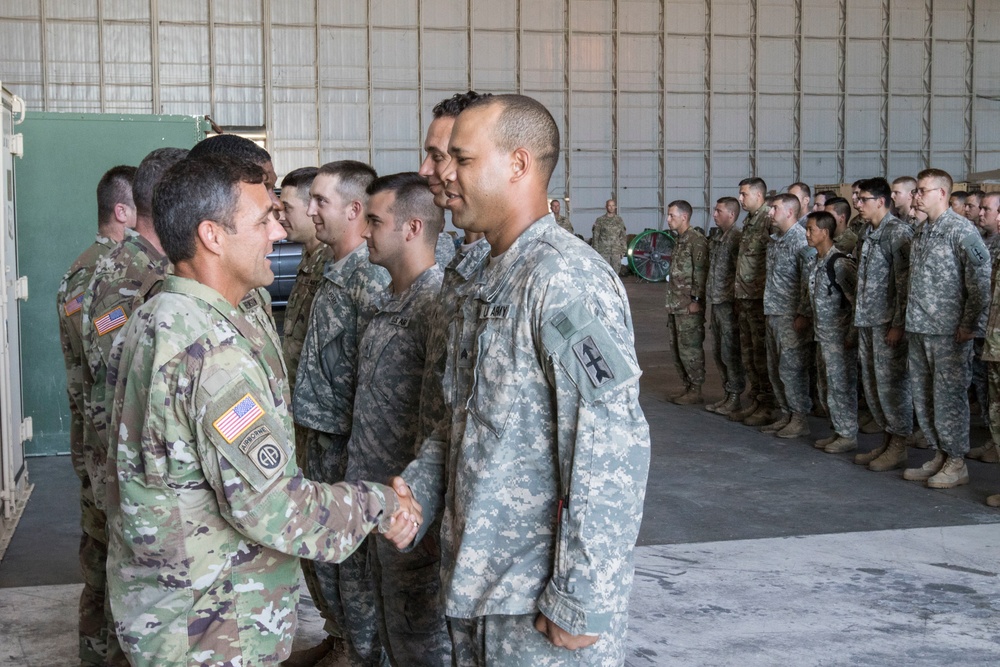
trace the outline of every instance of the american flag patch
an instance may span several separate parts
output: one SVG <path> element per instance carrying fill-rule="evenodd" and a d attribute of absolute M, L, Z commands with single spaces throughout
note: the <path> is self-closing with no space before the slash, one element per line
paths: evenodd
<path fill-rule="evenodd" d="M 214 428 L 220 433 L 227 443 L 231 443 L 252 424 L 265 413 L 252 396 L 248 393 L 213 423 Z"/>
<path fill-rule="evenodd" d="M 77 296 L 67 301 L 64 305 L 64 310 L 67 317 L 72 315 L 80 311 L 82 307 L 82 303 L 84 299 L 84 292 L 80 292 Z"/>
<path fill-rule="evenodd" d="M 94 321 L 94 326 L 100 337 L 122 326 L 127 322 L 128 318 L 122 306 L 118 306 L 106 314 Z"/>

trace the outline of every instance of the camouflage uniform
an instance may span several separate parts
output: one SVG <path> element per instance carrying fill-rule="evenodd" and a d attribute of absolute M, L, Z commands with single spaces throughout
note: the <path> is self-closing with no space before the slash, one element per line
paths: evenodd
<path fill-rule="evenodd" d="M 711 323 L 714 341 L 714 357 L 724 384 L 726 394 L 741 394 L 745 388 L 745 374 L 740 355 L 739 326 L 734 304 L 734 291 L 735 271 L 742 231 L 734 225 L 727 232 L 711 235 L 708 241 L 710 267 L 706 283 L 706 302 L 711 305 Z"/>
<path fill-rule="evenodd" d="M 442 267 L 447 266 L 455 255 L 455 245 L 453 237 L 449 233 L 440 232 L 436 241 L 435 252 L 435 260 L 438 265 Z"/>
<path fill-rule="evenodd" d="M 295 423 L 313 430 L 307 446 L 305 473 L 309 478 L 329 483 L 346 480 L 348 438 L 352 427 L 356 381 L 358 344 L 374 312 L 376 299 L 390 281 L 386 269 L 369 263 L 367 246 L 363 243 L 339 261 L 327 261 L 313 304 L 297 375 L 292 410 Z M 367 549 L 361 549 L 340 565 L 316 563 L 314 567 L 322 598 L 333 617 L 327 616 L 327 632 L 334 635 L 345 633 L 352 664 L 381 664 L 385 658 L 377 634 L 374 596 L 367 567 Z"/>
<path fill-rule="evenodd" d="M 539 611 L 572 634 L 599 633 L 604 637 L 591 648 L 571 654 L 542 642 L 513 647 L 522 664 L 547 664 L 544 658 L 526 654 L 530 650 L 583 664 L 620 664 L 624 658 L 621 642 L 633 574 L 632 553 L 640 522 L 649 457 L 649 430 L 638 401 L 640 370 L 635 357 L 631 317 L 623 285 L 605 263 L 582 243 L 567 239 L 549 214 L 524 231 L 504 254 L 481 265 L 457 297 L 458 309 L 450 323 L 444 385 L 447 413 L 403 475 L 424 507 L 425 522 L 442 513 L 442 579 L 448 619 L 509 622 L 526 632 Z M 485 664 L 484 643 L 469 644 L 461 632 L 453 632 L 453 649 L 460 664 Z"/>
<path fill-rule="evenodd" d="M 1000 234 L 994 234 L 986 239 L 986 245 L 992 259 L 991 272 L 991 292 L 992 296 L 987 325 L 980 356 L 986 368 L 988 398 L 986 414 L 992 442 L 1000 444 L 1000 308 L 992 306 L 1000 303 L 1000 298 L 996 291 L 997 277 L 1000 266 Z"/>
<path fill-rule="evenodd" d="M 115 247 L 115 242 L 99 233 L 94 243 L 81 253 L 63 277 L 56 298 L 60 338 L 67 375 L 67 390 L 70 412 L 70 451 L 74 470 L 81 483 L 80 503 L 82 532 L 79 555 L 84 584 L 79 606 L 79 657 L 82 665 L 103 665 L 107 654 L 108 631 L 111 625 L 110 617 L 105 614 L 106 561 L 107 555 L 106 516 L 95 504 L 90 477 L 84 458 L 84 374 L 88 372 L 81 336 L 82 303 L 97 262 Z"/>
<path fill-rule="evenodd" d="M 858 331 L 860 370 L 866 403 L 879 427 L 891 434 L 907 437 L 913 432 L 913 407 L 908 368 L 908 344 L 905 336 L 892 348 L 885 342 L 889 328 L 905 328 L 909 282 L 910 256 L 913 228 L 889 213 L 882 219 L 877 227 L 866 225 L 859 245 L 854 323 Z"/>
<path fill-rule="evenodd" d="M 702 229 L 690 227 L 678 237 L 673 248 L 666 288 L 667 336 L 675 368 L 686 388 L 700 388 L 704 382 L 705 376 L 704 340 L 705 336 L 705 291 L 709 265 L 708 244 Z M 692 303 L 700 303 L 701 311 L 691 314 L 688 309 Z"/>
<path fill-rule="evenodd" d="M 621 265 L 621 260 L 627 250 L 627 234 L 623 219 L 618 215 L 605 214 L 596 219 L 593 227 L 591 244 L 595 251 L 609 263 L 617 274 Z"/>
<path fill-rule="evenodd" d="M 983 333 L 989 302 L 989 255 L 978 231 L 969 221 L 948 208 L 936 221 L 928 220 L 918 231 L 912 243 L 909 293 L 906 317 L 906 330 L 909 337 L 909 359 L 911 388 L 918 422 L 929 444 L 951 456 L 962 457 L 969 449 L 969 404 L 967 391 L 970 381 L 971 341 L 956 343 L 953 337 L 959 328 L 979 335 Z"/>
<path fill-rule="evenodd" d="M 857 333 L 853 326 L 853 312 L 857 283 L 857 268 L 853 258 L 833 247 L 825 256 L 816 256 L 807 279 L 809 315 L 812 319 L 814 332 L 826 379 L 826 399 L 833 428 L 837 435 L 856 439 L 858 427 L 857 367 Z M 829 278 L 832 269 L 835 281 Z"/>
<path fill-rule="evenodd" d="M 375 526 L 385 529 L 397 505 L 393 492 L 379 485 L 361 482 L 324 485 L 304 479 L 292 456 L 284 366 L 279 353 L 257 325 L 215 291 L 193 280 L 170 276 L 161 295 L 136 311 L 124 334 L 112 414 L 112 432 L 119 435 L 113 467 L 119 484 L 109 489 L 109 584 L 118 632 L 134 666 L 243 665 L 275 664 L 288 656 L 295 631 L 300 557 L 337 561 L 352 552 Z"/>
<path fill-rule="evenodd" d="M 296 375 L 309 321 L 312 304 L 317 290 L 323 278 L 323 269 L 327 261 L 332 258 L 332 252 L 327 244 L 321 244 L 311 253 L 305 250 L 297 269 L 296 280 L 289 295 L 284 315 L 282 349 L 283 357 L 288 369 L 288 380 L 290 389 L 294 393 Z"/>
<path fill-rule="evenodd" d="M 403 294 L 393 295 L 391 285 L 377 300 L 378 309 L 359 343 L 358 386 L 355 399 L 354 422 L 348 446 L 348 479 L 387 479 L 400 473 L 415 456 L 415 448 L 441 418 L 444 408 L 441 393 L 424 389 L 441 376 L 439 370 L 426 364 L 443 272 L 436 264 L 422 273 Z M 404 554 L 384 540 L 368 540 L 368 555 L 374 587 L 380 641 L 392 665 L 451 665 L 450 643 L 440 598 L 440 546 L 431 527 L 432 536 Z"/>
<path fill-rule="evenodd" d="M 765 320 L 763 302 L 766 279 L 766 257 L 769 238 L 769 221 L 767 208 L 763 206 L 744 220 L 737 259 L 734 287 L 736 310 L 739 323 L 741 355 L 745 369 L 751 397 L 767 407 L 774 403 L 773 389 L 769 378 L 766 345 Z"/>
<path fill-rule="evenodd" d="M 812 332 L 797 333 L 793 326 L 796 316 L 808 314 L 803 284 L 807 279 L 815 251 L 807 246 L 804 228 L 796 224 L 783 234 L 773 233 L 766 252 L 767 272 L 763 304 L 767 323 L 767 353 L 769 377 L 779 407 L 782 411 L 797 414 L 808 414 L 811 409 L 811 403 L 808 371 L 810 363 Z"/>
<path fill-rule="evenodd" d="M 860 234 L 852 228 L 848 227 L 833 239 L 834 247 L 843 253 L 849 255 L 854 256 Z"/>
<path fill-rule="evenodd" d="M 555 217 L 556 223 L 561 227 L 571 233 L 575 235 L 572 225 L 566 216 L 560 215 Z"/>
<path fill-rule="evenodd" d="M 988 374 L 986 363 L 982 357 L 985 340 L 981 337 L 976 337 L 973 342 L 972 373 L 972 382 L 984 421 L 989 425 L 988 408 L 989 401 Z M 983 240 L 991 259 L 991 266 L 990 270 L 991 280 L 990 294 L 993 294 L 993 284 L 995 280 L 996 268 L 1000 263 L 1000 233 L 992 233 L 985 236 Z"/>

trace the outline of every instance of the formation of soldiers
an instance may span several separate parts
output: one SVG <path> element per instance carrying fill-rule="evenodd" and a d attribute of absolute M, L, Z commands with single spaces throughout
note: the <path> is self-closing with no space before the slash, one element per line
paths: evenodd
<path fill-rule="evenodd" d="M 641 409 L 631 316 L 613 252 L 604 257 L 560 227 L 546 193 L 559 151 L 559 132 L 548 110 L 530 97 L 469 92 L 437 104 L 425 143 L 426 157 L 418 172 L 378 176 L 371 166 L 348 159 L 290 171 L 274 196 L 276 177 L 268 152 L 239 137 L 219 134 L 187 150 L 159 148 L 134 167 L 115 167 L 98 184 L 99 236 L 67 272 L 57 297 L 73 422 L 71 448 L 81 487 L 85 534 L 80 553 L 86 583 L 80 606 L 80 661 L 86 665 L 331 665 L 346 655 L 351 665 L 621 664 L 635 544 L 641 519 L 649 455 L 649 430 Z M 266 257 L 276 240 L 301 242 L 303 254 L 279 338 L 265 287 L 274 278 Z M 321 645 L 291 654 L 300 574 L 324 618 L 328 637 Z M 465 237 L 457 251 L 443 230 L 445 208 Z"/>
<path fill-rule="evenodd" d="M 715 358 L 726 395 L 705 409 L 784 439 L 810 436 L 809 413 L 830 418 L 831 435 L 814 441 L 816 447 L 831 454 L 857 450 L 859 431 L 884 435 L 878 448 L 855 455 L 854 462 L 878 472 L 904 468 L 903 478 L 941 489 L 969 483 L 966 457 L 1000 463 L 1000 298 L 996 291 L 1000 252 L 1000 193 L 952 192 L 952 176 L 938 169 L 926 169 L 914 177 L 864 179 L 853 183 L 853 204 L 831 192 L 818 193 L 812 206 L 809 185 L 796 182 L 786 192 L 769 194 L 762 178 L 741 180 L 737 197 L 719 198 L 711 214 L 716 224 L 709 237 L 690 224 L 691 206 L 687 201 L 670 202 L 666 223 L 676 235 L 666 297 L 671 354 L 685 390 L 669 398 L 679 404 L 703 403 L 705 306 L 710 306 Z M 974 390 L 992 433 L 985 445 L 970 449 L 970 386 Z M 909 447 L 933 447 L 936 456 L 919 467 L 907 468 Z M 987 505 L 1000 508 L 1000 494 L 987 497 Z M 740 208 L 747 212 L 741 228 L 736 223 Z"/>

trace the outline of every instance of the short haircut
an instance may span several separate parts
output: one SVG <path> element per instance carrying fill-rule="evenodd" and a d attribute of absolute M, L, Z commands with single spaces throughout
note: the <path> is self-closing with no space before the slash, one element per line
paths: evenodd
<path fill-rule="evenodd" d="M 998 207 L 1000 207 L 1000 192 L 984 192 L 981 201 L 981 205 L 985 204 L 988 199 L 995 199 L 997 203 Z"/>
<path fill-rule="evenodd" d="M 201 157 L 182 161 L 171 167 L 164 175 L 156 189 L 153 202 L 154 224 L 158 236 L 168 258 L 175 263 L 193 258 L 196 251 L 197 228 L 203 220 L 215 221 L 231 233 L 235 231 L 234 218 L 239 205 L 239 183 L 264 184 L 264 172 L 260 166 L 225 154 L 206 154 Z"/>
<path fill-rule="evenodd" d="M 927 168 L 918 173 L 917 180 L 932 179 L 936 180 L 939 184 L 938 187 L 943 187 L 950 193 L 953 186 L 953 181 L 951 175 L 947 172 L 943 170 L 932 168 Z M 959 194 L 958 192 L 951 194 Z"/>
<path fill-rule="evenodd" d="M 152 151 L 144 158 L 138 167 L 132 183 L 133 196 L 138 216 L 150 217 L 153 213 L 152 204 L 155 186 L 165 172 L 175 164 L 186 158 L 190 154 L 187 149 L 164 147 Z"/>
<path fill-rule="evenodd" d="M 981 202 L 982 199 L 985 193 L 981 190 L 976 189 L 968 191 L 968 198 L 975 198 Z"/>
<path fill-rule="evenodd" d="M 362 162 L 353 160 L 341 160 L 324 164 L 318 168 L 316 176 L 323 175 L 336 177 L 336 191 L 344 202 L 359 201 L 363 203 L 367 201 L 366 189 L 370 183 L 377 178 L 377 173 L 371 166 Z"/>
<path fill-rule="evenodd" d="M 954 197 L 964 204 L 968 197 L 968 192 L 962 190 L 958 190 L 950 193 L 950 197 Z"/>
<path fill-rule="evenodd" d="M 717 200 L 717 205 L 718 203 L 731 212 L 734 218 L 739 217 L 740 208 L 739 201 L 735 197 L 723 197 Z"/>
<path fill-rule="evenodd" d="M 762 196 L 766 196 L 767 192 L 767 187 L 765 182 L 763 179 L 756 177 L 751 177 L 741 180 L 738 185 L 741 187 L 744 186 L 749 186 L 750 189 L 756 191 Z"/>
<path fill-rule="evenodd" d="M 807 221 L 813 221 L 817 228 L 826 230 L 829 234 L 830 238 L 832 239 L 836 230 L 836 220 L 828 211 L 815 211 L 809 213 L 807 216 Z"/>
<path fill-rule="evenodd" d="M 669 203 L 667 208 L 675 207 L 679 209 L 683 213 L 684 213 L 687 219 L 690 220 L 693 210 L 691 204 L 685 200 L 676 200 Z"/>
<path fill-rule="evenodd" d="M 105 172 L 98 183 L 96 192 L 98 216 L 98 223 L 102 224 L 109 221 L 113 218 L 116 205 L 120 203 L 135 207 L 132 189 L 132 184 L 137 170 L 135 166 L 118 165 Z"/>
<path fill-rule="evenodd" d="M 470 90 L 465 93 L 457 93 L 451 97 L 443 100 L 434 106 L 432 112 L 435 119 L 443 117 L 456 117 L 473 102 L 481 98 L 493 97 L 491 93 L 480 94 Z"/>
<path fill-rule="evenodd" d="M 891 191 L 891 187 L 885 178 L 879 177 L 866 179 L 861 182 L 859 187 L 861 191 L 867 192 L 874 197 L 883 201 L 883 206 L 888 207 L 892 206 Z"/>
<path fill-rule="evenodd" d="M 844 197 L 835 197 L 826 201 L 825 207 L 832 207 L 838 216 L 848 220 L 850 216 L 852 208 L 850 203 Z"/>
<path fill-rule="evenodd" d="M 802 182 L 796 182 L 791 184 L 788 188 L 789 192 L 790 192 L 792 188 L 797 188 L 804 192 L 806 198 L 811 198 L 811 190 L 810 186 Z"/>
<path fill-rule="evenodd" d="M 860 184 L 866 179 L 858 179 L 852 183 L 852 189 L 859 188 L 860 188 Z"/>
<path fill-rule="evenodd" d="M 781 204 L 785 205 L 790 211 L 795 218 L 798 218 L 801 208 L 801 204 L 799 200 L 796 196 L 789 193 L 780 193 L 773 196 L 773 205 Z"/>
<path fill-rule="evenodd" d="M 512 94 L 481 96 L 466 108 L 482 107 L 500 105 L 502 109 L 493 131 L 493 140 L 503 152 L 512 152 L 519 148 L 528 148 L 538 165 L 539 170 L 547 182 L 554 170 L 559 158 L 560 138 L 558 127 L 553 117 L 546 107 L 536 100 L 527 96 Z"/>
<path fill-rule="evenodd" d="M 272 161 L 270 153 L 251 140 L 235 134 L 222 134 L 207 138 L 197 144 L 191 149 L 190 156 L 195 159 L 210 154 L 222 154 L 232 156 L 260 166 Z"/>
<path fill-rule="evenodd" d="M 823 197 L 825 202 L 829 200 L 838 196 L 835 192 L 827 190 L 823 190 L 825 191 L 820 191 L 815 193 L 815 199 L 817 200 L 821 197 Z"/>
<path fill-rule="evenodd" d="M 908 184 L 910 190 L 915 189 L 917 185 L 917 182 L 915 178 L 911 176 L 902 176 L 898 177 L 892 181 L 892 186 L 903 184 Z"/>
<path fill-rule="evenodd" d="M 290 187 L 296 188 L 296 193 L 299 198 L 305 202 L 310 200 L 309 189 L 318 171 L 317 167 L 301 167 L 290 172 L 281 180 L 281 188 Z"/>
<path fill-rule="evenodd" d="M 415 218 L 423 221 L 425 230 L 423 235 L 428 244 L 433 245 L 444 226 L 443 210 L 435 205 L 433 194 L 430 190 L 427 179 L 415 172 L 404 172 L 378 177 L 367 186 L 366 193 L 369 197 L 381 192 L 389 191 L 395 193 L 395 201 L 390 209 L 395 219 L 395 229 L 400 229 L 406 221 Z"/>

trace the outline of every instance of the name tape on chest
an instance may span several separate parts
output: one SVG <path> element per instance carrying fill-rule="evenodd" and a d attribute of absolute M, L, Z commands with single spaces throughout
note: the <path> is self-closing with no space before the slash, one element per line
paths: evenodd
<path fill-rule="evenodd" d="M 261 305 L 259 299 L 255 294 L 251 292 L 246 295 L 241 301 L 241 305 L 245 310 L 250 311 L 257 309 Z"/>
<path fill-rule="evenodd" d="M 599 387 L 614 379 L 614 375 L 602 352 L 589 335 L 571 347 L 574 353 L 595 387 Z"/>
<path fill-rule="evenodd" d="M 511 316 L 512 308 L 509 304 L 482 304 L 479 309 L 479 319 L 505 319 Z"/>
<path fill-rule="evenodd" d="M 266 413 L 251 395 L 248 393 L 213 422 L 213 426 L 227 443 L 231 443 L 248 428 Z"/>
<path fill-rule="evenodd" d="M 64 312 L 67 317 L 71 316 L 77 313 L 81 310 L 85 292 L 81 291 L 80 293 L 65 302 L 64 307 Z"/>
<path fill-rule="evenodd" d="M 394 315 L 389 318 L 390 325 L 403 328 L 407 328 L 410 322 L 410 318 L 405 316 L 399 315 Z"/>
<path fill-rule="evenodd" d="M 94 326 L 100 337 L 121 327 L 129 320 L 123 306 L 118 306 L 101 317 L 94 321 Z"/>

